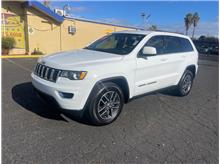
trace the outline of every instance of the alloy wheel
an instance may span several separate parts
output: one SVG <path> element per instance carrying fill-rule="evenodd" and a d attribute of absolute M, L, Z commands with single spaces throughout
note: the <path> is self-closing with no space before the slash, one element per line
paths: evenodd
<path fill-rule="evenodd" d="M 184 93 L 185 94 L 189 92 L 191 88 L 192 84 L 192 79 L 191 75 L 188 74 L 184 77 L 182 85 L 182 90 Z"/>
<path fill-rule="evenodd" d="M 121 103 L 119 102 L 121 102 L 119 94 L 115 91 L 109 91 L 105 93 L 101 96 L 101 97 L 98 103 L 98 114 L 101 119 L 105 120 L 114 119 L 117 115 L 119 111 Z"/>

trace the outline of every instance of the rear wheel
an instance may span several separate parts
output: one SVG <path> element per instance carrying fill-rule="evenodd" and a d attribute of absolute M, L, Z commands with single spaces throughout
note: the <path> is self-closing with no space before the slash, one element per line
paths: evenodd
<path fill-rule="evenodd" d="M 180 96 L 185 96 L 189 94 L 191 90 L 193 82 L 194 77 L 192 72 L 190 70 L 186 70 L 183 75 L 179 83 L 176 88 L 176 93 Z"/>
<path fill-rule="evenodd" d="M 119 86 L 114 83 L 110 82 L 106 82 L 108 83 L 103 83 L 98 85 L 93 91 L 92 96 L 93 97 L 91 101 L 90 100 L 89 110 L 88 108 L 90 118 L 92 122 L 93 123 L 97 125 L 105 125 L 113 122 L 119 115 L 123 107 L 124 103 L 124 96 L 122 91 Z"/>

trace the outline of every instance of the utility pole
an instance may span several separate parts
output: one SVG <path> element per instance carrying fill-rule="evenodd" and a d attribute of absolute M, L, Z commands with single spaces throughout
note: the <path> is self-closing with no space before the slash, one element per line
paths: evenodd
<path fill-rule="evenodd" d="M 142 11 L 141 16 L 143 20 L 143 29 L 146 30 L 147 28 L 147 21 L 151 15 L 149 13 L 147 16 L 145 12 L 143 12 Z"/>
<path fill-rule="evenodd" d="M 143 20 L 143 27 L 145 30 L 145 19 L 146 15 L 143 11 L 141 14 L 141 16 Z"/>
<path fill-rule="evenodd" d="M 70 4 L 66 4 L 63 6 L 63 10 L 64 14 L 63 16 L 68 16 L 71 9 L 72 8 L 68 5 Z"/>

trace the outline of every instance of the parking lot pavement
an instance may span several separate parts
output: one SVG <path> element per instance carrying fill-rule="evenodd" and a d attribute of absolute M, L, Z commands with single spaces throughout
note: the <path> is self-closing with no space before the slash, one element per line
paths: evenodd
<path fill-rule="evenodd" d="M 217 61 L 219 61 L 219 56 L 217 55 L 201 54 L 199 54 L 199 59 L 204 60 Z"/>
<path fill-rule="evenodd" d="M 165 92 L 152 94 L 132 101 L 125 106 L 119 118 L 112 124 L 105 126 L 99 127 L 86 124 L 65 116 L 53 108 L 45 105 L 42 101 L 38 99 L 34 93 L 30 81 L 30 72 L 33 68 L 36 60 L 32 59 L 4 59 L 2 62 L 3 66 L 2 79 L 2 94 L 3 98 L 2 115 L 2 157 L 3 163 L 42 163 L 48 164 L 61 163 L 166 163 L 194 163 L 198 164 L 205 163 L 218 163 L 218 89 L 218 62 L 205 60 L 199 61 L 199 71 L 191 93 L 186 97 L 175 97 Z"/>

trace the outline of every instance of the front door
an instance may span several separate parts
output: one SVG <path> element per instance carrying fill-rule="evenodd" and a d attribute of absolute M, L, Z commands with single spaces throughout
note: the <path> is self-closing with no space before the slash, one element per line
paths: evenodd
<path fill-rule="evenodd" d="M 164 88 L 170 86 L 174 84 L 174 82 L 178 76 L 178 68 L 180 64 L 182 61 L 182 59 L 176 56 L 177 53 L 172 53 L 168 52 L 168 51 L 170 47 L 165 40 L 168 40 L 163 36 L 153 36 L 153 37 L 149 39 L 145 45 L 146 46 L 156 47 L 157 53 L 155 56 L 141 57 L 141 55 L 138 55 L 137 60 L 135 84 L 135 95 L 138 95 Z M 172 42 L 168 44 L 170 44 L 174 47 L 178 49 L 179 43 L 175 40 Z M 141 53 L 142 49 L 140 52 Z"/>

